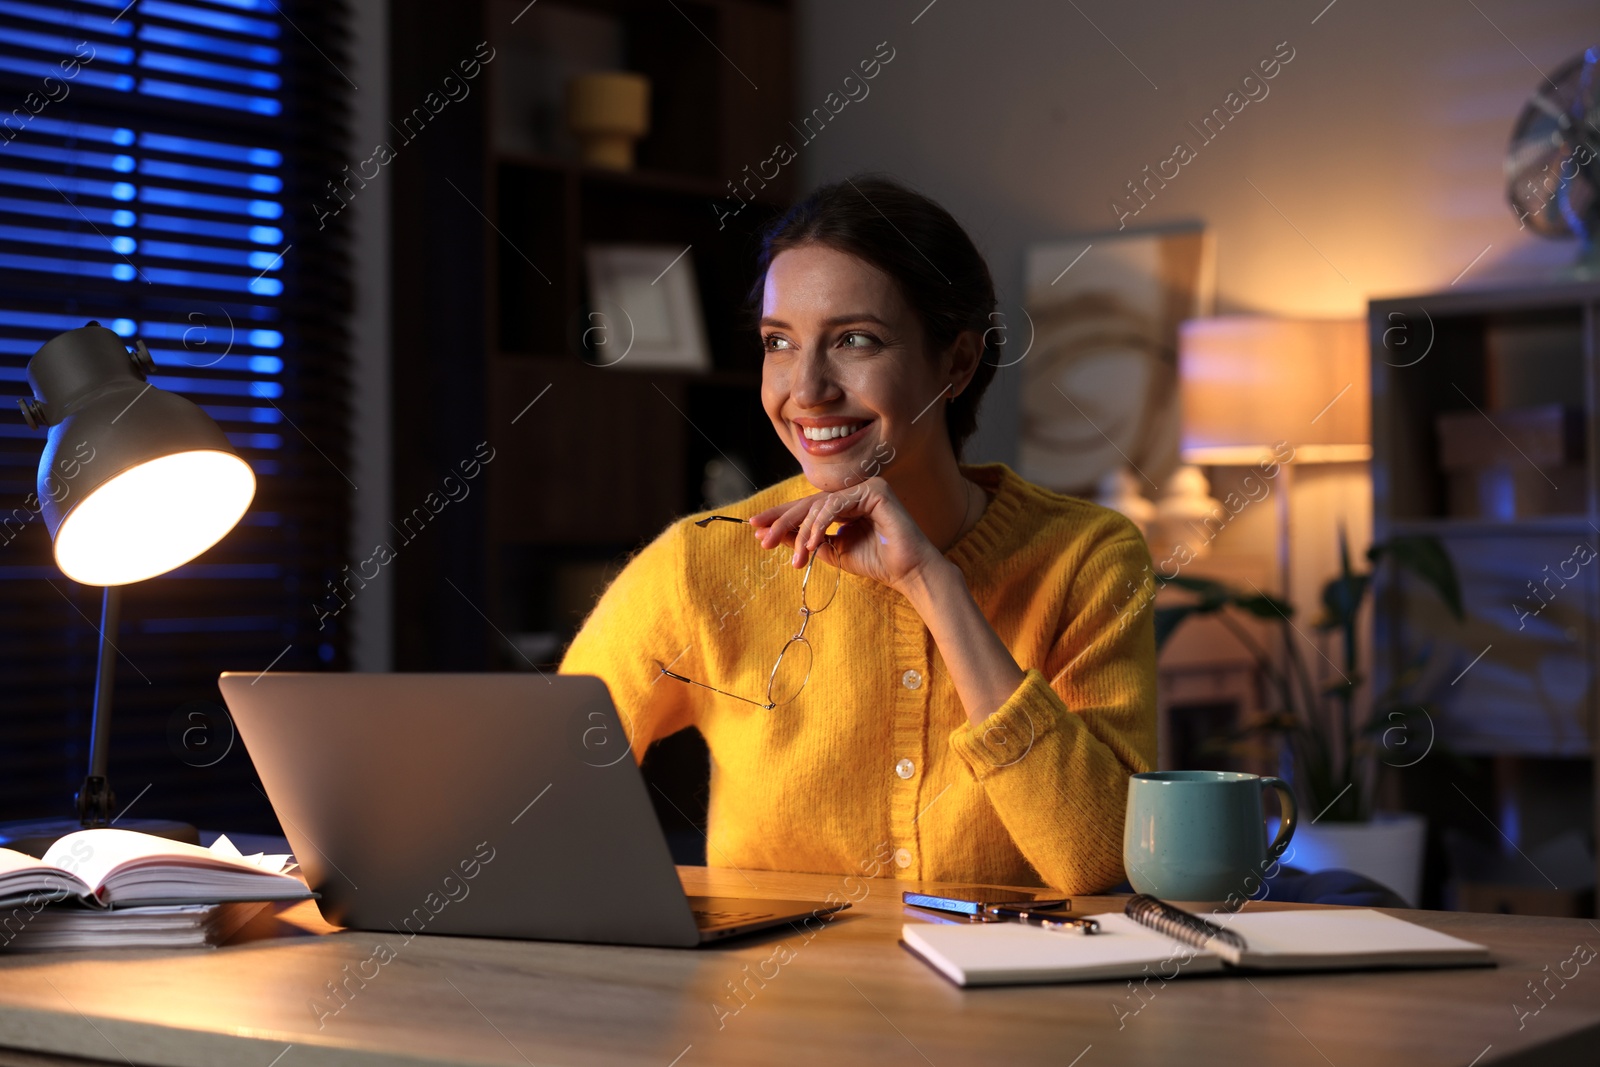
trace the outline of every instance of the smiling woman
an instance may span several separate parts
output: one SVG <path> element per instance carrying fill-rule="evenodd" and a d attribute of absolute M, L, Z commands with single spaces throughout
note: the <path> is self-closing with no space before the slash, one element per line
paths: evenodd
<path fill-rule="evenodd" d="M 1116 610 L 1150 558 L 1133 524 L 1106 508 L 1034 487 L 1002 464 L 964 465 L 958 459 L 998 360 L 987 344 L 996 294 L 985 262 L 959 224 L 936 203 L 887 179 L 861 177 L 818 189 L 772 225 L 764 238 L 755 289 L 764 352 L 762 402 L 775 431 L 803 472 L 723 510 L 676 521 L 632 559 L 589 616 L 562 663 L 563 672 L 599 675 L 609 686 L 639 758 L 651 742 L 693 725 L 701 730 L 712 756 L 707 859 L 717 865 L 852 874 L 866 870 L 909 878 L 1047 885 L 1075 894 L 1120 882 L 1122 822 L 1129 775 L 1155 763 L 1154 638 L 1150 612 L 1129 623 Z M 716 608 L 731 589 L 747 591 L 734 618 Z M 739 546 L 739 525 L 756 544 Z"/>

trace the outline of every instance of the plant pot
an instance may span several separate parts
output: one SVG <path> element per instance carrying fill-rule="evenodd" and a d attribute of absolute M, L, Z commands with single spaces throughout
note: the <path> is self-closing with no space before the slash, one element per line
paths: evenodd
<path fill-rule="evenodd" d="M 1426 827 L 1424 815 L 1407 812 L 1379 812 L 1369 821 L 1360 823 L 1340 822 L 1301 823 L 1281 859 L 1284 865 L 1308 872 L 1337 868 L 1354 871 L 1389 887 L 1415 908 L 1420 898 Z M 1276 834 L 1275 818 L 1268 833 Z"/>

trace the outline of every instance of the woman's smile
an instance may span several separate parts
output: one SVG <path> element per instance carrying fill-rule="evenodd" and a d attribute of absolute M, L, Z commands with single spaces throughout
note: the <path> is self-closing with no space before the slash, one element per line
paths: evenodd
<path fill-rule="evenodd" d="M 790 420 L 797 430 L 796 440 L 808 454 L 819 456 L 833 456 L 849 450 L 867 441 L 866 431 L 875 420 L 857 417 L 830 416 L 797 418 Z"/>

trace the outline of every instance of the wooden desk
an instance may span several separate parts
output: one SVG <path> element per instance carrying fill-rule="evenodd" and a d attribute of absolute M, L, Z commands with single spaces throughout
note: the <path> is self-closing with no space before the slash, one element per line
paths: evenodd
<path fill-rule="evenodd" d="M 307 903 L 257 924 L 246 939 L 214 951 L 0 955 L 0 1045 L 121 1063 L 295 1067 L 312 1064 L 643 1064 L 649 1067 L 697 1067 L 708 1064 L 1048 1064 L 1058 1066 L 1273 1063 L 1367 1067 L 1380 1064 L 1594 1064 L 1600 1035 L 1600 958 L 1581 968 L 1520 1031 L 1513 1003 L 1528 1004 L 1526 982 L 1555 971 L 1580 941 L 1600 946 L 1600 925 L 1583 920 L 1425 912 L 1397 913 L 1491 947 L 1500 965 L 1492 969 L 1243 977 L 1182 976 L 1154 993 L 1137 1016 L 1117 1017 L 1139 1005 L 1127 984 L 1114 982 L 962 991 L 897 945 L 907 882 L 873 881 L 860 904 L 810 937 L 789 928 L 699 950 L 664 950 L 419 936 L 408 944 L 394 935 L 330 931 Z M 839 877 L 682 868 L 691 891 L 816 898 L 844 888 Z M 348 967 L 376 975 L 321 1023 L 313 1005 Z M 39 1064 L 77 1061 L 0 1052 L 0 1063 Z M 1120 898 L 1079 898 L 1080 911 L 1114 910 Z M 363 966 L 381 941 L 392 945 L 393 959 Z"/>

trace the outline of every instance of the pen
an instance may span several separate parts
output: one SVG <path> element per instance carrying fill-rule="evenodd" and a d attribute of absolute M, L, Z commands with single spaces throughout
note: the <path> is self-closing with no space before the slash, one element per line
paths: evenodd
<path fill-rule="evenodd" d="M 908 912 L 918 918 L 942 924 L 978 924 L 1004 922 L 1000 917 L 981 912 L 968 914 L 947 912 L 941 909 L 927 908 L 915 905 L 906 905 Z"/>
<path fill-rule="evenodd" d="M 1099 923 L 1091 918 L 1068 918 L 1046 911 L 1031 910 L 1003 905 L 988 905 L 985 910 L 987 914 L 1002 919 L 1029 924 L 1049 930 L 1065 932 L 1074 930 L 1086 935 L 1099 933 Z"/>

